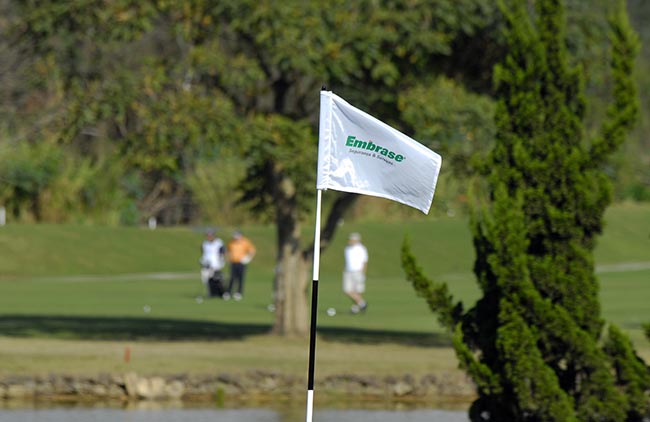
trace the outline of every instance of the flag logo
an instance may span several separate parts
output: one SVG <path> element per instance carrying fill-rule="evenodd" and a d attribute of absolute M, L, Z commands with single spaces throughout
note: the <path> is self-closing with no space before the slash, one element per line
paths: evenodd
<path fill-rule="evenodd" d="M 347 137 L 346 146 L 353 148 L 355 148 L 350 150 L 351 153 L 360 153 L 354 151 L 358 149 L 372 152 L 368 154 L 362 154 L 367 156 L 378 157 L 374 152 L 379 153 L 379 158 L 386 157 L 391 160 L 398 162 L 404 161 L 405 157 L 401 155 L 375 144 L 370 139 L 368 142 L 362 141 L 354 136 L 352 135 Z M 389 161 L 386 161 L 388 164 L 393 165 L 393 163 Z"/>

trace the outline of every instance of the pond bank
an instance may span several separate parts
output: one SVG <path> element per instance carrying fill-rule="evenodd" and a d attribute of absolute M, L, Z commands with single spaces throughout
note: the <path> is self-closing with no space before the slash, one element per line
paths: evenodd
<path fill-rule="evenodd" d="M 0 377 L 0 400 L 80 401 L 105 400 L 119 401 L 152 400 L 211 401 L 219 403 L 249 400 L 301 397 L 305 394 L 306 385 L 302 377 L 290 376 L 270 371 L 254 370 L 241 374 L 226 374 L 145 376 L 132 372 L 121 374 L 101 374 L 95 377 L 54 374 L 43 376 L 12 376 Z M 423 374 L 417 377 L 407 374 L 400 376 L 388 376 L 332 375 L 316 381 L 316 392 L 327 397 L 341 397 L 365 400 L 418 401 L 441 401 L 470 402 L 474 397 L 474 386 L 469 379 L 457 373 Z"/>

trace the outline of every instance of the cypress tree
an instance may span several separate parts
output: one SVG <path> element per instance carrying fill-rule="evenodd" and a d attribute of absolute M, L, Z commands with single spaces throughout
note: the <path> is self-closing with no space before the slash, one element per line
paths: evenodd
<path fill-rule="evenodd" d="M 596 238 L 603 230 L 603 214 L 611 199 L 611 185 L 603 170 L 610 156 L 624 140 L 639 111 L 632 76 L 633 61 L 638 47 L 636 37 L 629 25 L 622 0 L 611 22 L 613 101 L 598 139 L 587 139 L 583 121 L 586 105 L 581 68 L 570 65 L 564 37 L 564 8 L 561 0 L 537 0 L 534 12 L 528 10 L 526 0 L 516 0 L 500 6 L 506 22 L 507 56 L 495 69 L 497 100 L 497 141 L 485 165 L 485 200 L 475 207 L 471 220 L 476 258 L 474 270 L 483 296 L 468 311 L 450 295 L 446 284 L 435 282 L 422 275 L 405 241 L 402 257 L 404 268 L 417 293 L 423 297 L 452 335 L 460 364 L 476 382 L 478 397 L 470 409 L 471 421 L 590 421 L 633 422 L 650 416 L 650 372 L 623 333 L 614 326 L 607 327 L 601 316 L 593 257 Z"/>

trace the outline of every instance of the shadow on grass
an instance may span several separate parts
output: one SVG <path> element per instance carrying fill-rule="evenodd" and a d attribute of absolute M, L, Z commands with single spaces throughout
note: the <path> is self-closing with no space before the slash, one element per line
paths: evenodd
<path fill-rule="evenodd" d="M 32 338 L 47 338 L 89 340 L 131 340 L 154 341 L 190 341 L 233 340 L 242 339 L 249 336 L 267 334 L 272 326 L 261 324 L 230 323 L 194 320 L 149 318 L 119 317 L 91 317 L 32 315 L 0 315 L 0 335 L 11 337 Z M 350 328 L 339 328 L 325 327 L 318 329 L 319 338 L 329 341 L 364 344 L 396 343 L 427 347 L 446 347 L 452 344 L 448 335 L 414 332 L 397 332 Z"/>
<path fill-rule="evenodd" d="M 385 331 L 350 328 L 337 328 L 328 327 L 317 329 L 320 337 L 328 341 L 333 341 L 345 343 L 370 344 L 391 343 L 427 347 L 450 347 L 452 344 L 451 337 L 445 334 L 435 333 L 410 332 L 400 331 Z"/>
<path fill-rule="evenodd" d="M 33 315 L 7 315 L 0 317 L 0 335 L 15 337 L 43 337 L 65 339 L 96 340 L 118 340 L 185 341 L 198 340 L 241 339 L 248 336 L 268 333 L 270 326 L 261 324 L 246 324 L 226 323 L 192 320 L 149 318 L 117 317 L 86 317 Z"/>

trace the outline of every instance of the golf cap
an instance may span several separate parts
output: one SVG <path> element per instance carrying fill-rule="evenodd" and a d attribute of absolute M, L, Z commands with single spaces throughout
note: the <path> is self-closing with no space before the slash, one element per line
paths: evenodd
<path fill-rule="evenodd" d="M 360 241 L 361 239 L 361 235 L 358 233 L 354 232 L 349 235 L 349 240 Z"/>

